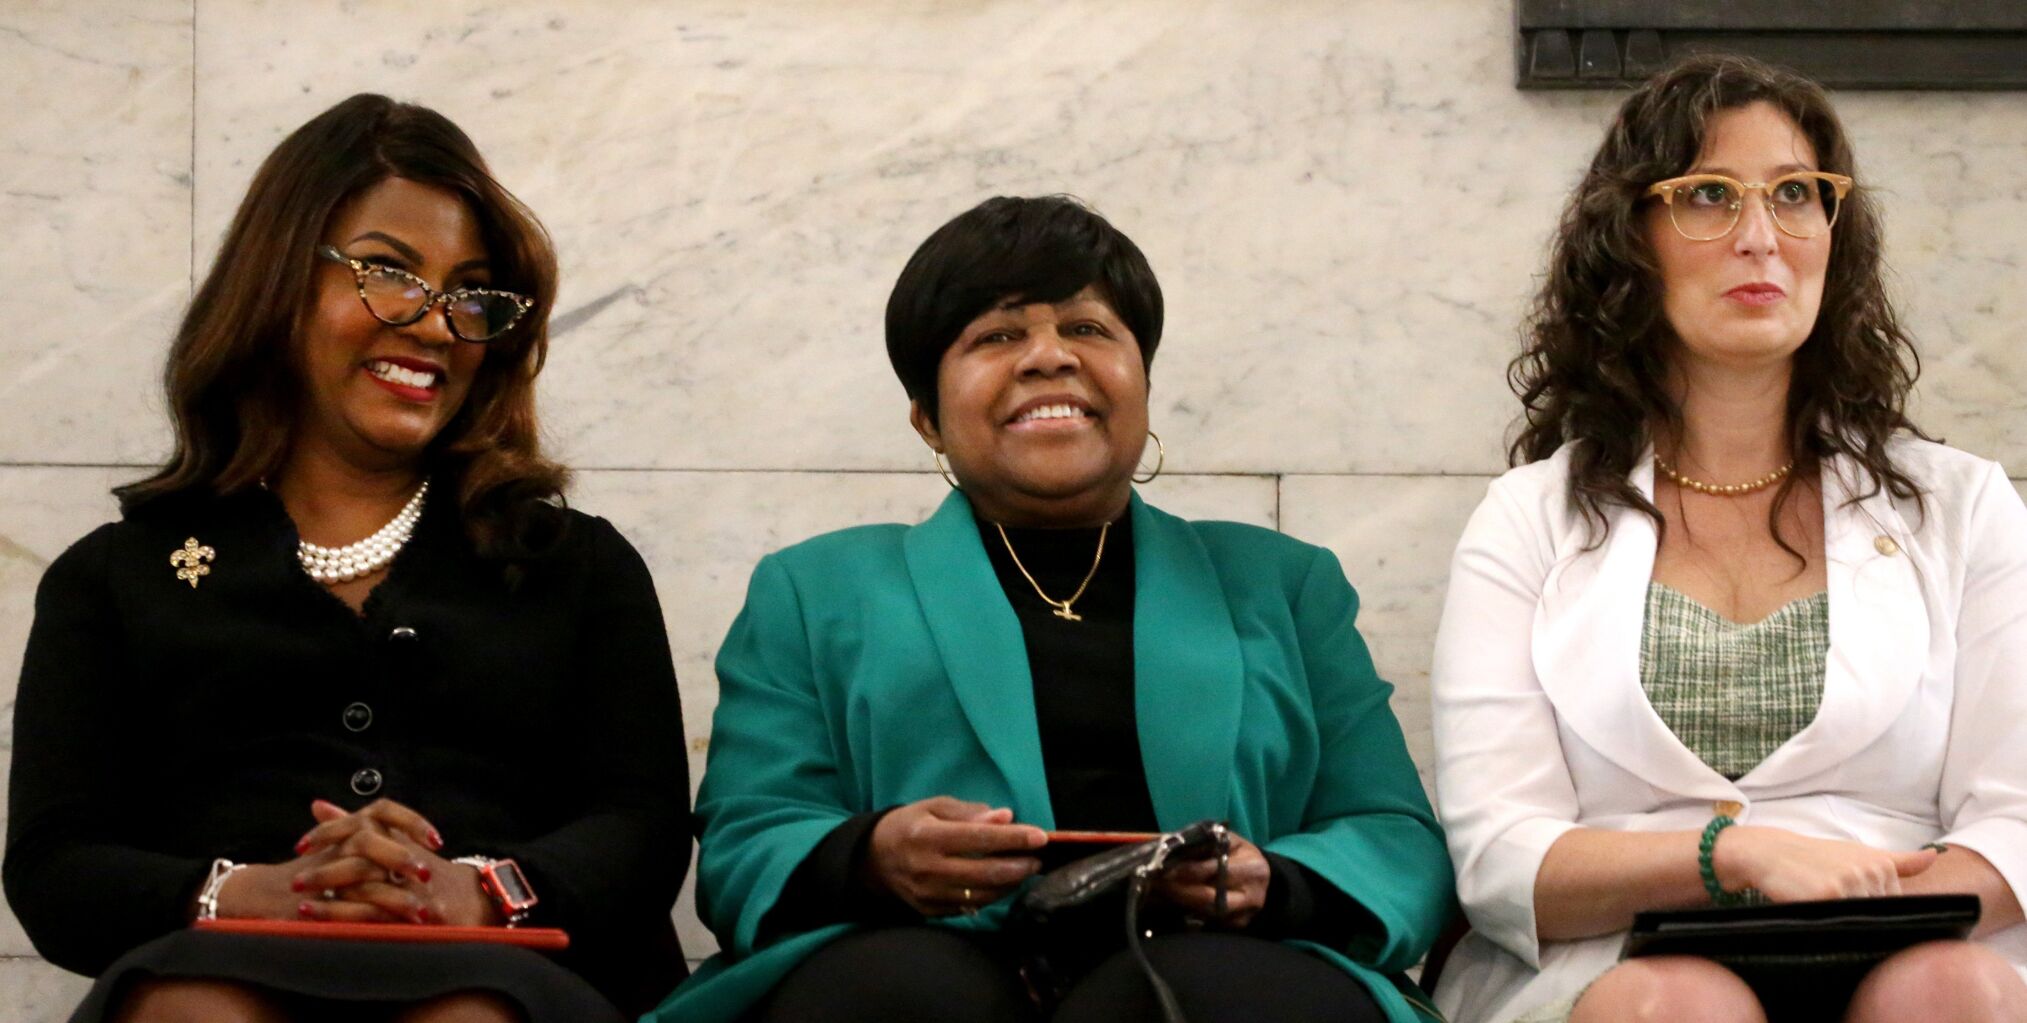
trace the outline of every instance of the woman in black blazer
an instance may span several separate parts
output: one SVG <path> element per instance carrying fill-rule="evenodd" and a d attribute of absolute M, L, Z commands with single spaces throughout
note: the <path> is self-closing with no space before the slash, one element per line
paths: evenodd
<path fill-rule="evenodd" d="M 556 272 L 543 229 L 490 175 L 466 135 L 433 111 L 362 94 L 297 129 L 262 165 L 176 338 L 166 375 L 177 449 L 155 475 L 119 490 L 124 517 L 89 534 L 51 565 L 39 592 L 16 708 L 5 874 L 6 895 L 38 949 L 53 963 L 100 979 L 73 1019 L 616 1019 L 650 1005 L 684 973 L 668 913 L 687 865 L 687 780 L 674 675 L 652 582 L 642 560 L 607 522 L 561 507 L 565 470 L 541 456 L 532 406 Z M 211 917 L 564 927 L 574 944 L 555 958 L 499 944 L 357 942 L 191 930 L 192 920 Z"/>

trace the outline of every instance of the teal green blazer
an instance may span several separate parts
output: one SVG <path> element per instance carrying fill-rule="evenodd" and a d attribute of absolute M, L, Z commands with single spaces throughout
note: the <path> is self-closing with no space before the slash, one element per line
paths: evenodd
<path fill-rule="evenodd" d="M 764 558 L 716 662 L 721 694 L 697 809 L 703 826 L 697 890 L 698 910 L 723 947 L 644 1022 L 704 1023 L 735 1020 L 774 987 L 796 963 L 852 926 L 835 925 L 758 944 L 755 935 L 794 870 L 829 831 L 854 814 L 943 794 L 1013 809 L 1016 821 L 1054 827 L 1022 630 L 981 544 L 968 501 L 954 492 L 928 521 L 913 527 L 880 524 L 823 535 Z M 1363 640 L 1354 626 L 1358 600 L 1332 553 L 1268 530 L 1234 523 L 1183 521 L 1133 497 L 1135 573 L 1134 643 L 1137 727 L 1151 798 L 1162 829 L 1218 817 L 1252 842 L 1305 864 L 1362 904 L 1379 921 L 1379 933 L 1349 949 L 1309 946 L 1365 984 L 1394 1021 L 1413 1020 L 1419 995 L 1400 974 L 1423 956 L 1453 911 L 1452 874 L 1443 839 Z M 1010 898 L 977 914 L 936 921 L 955 928 L 998 928 Z"/>

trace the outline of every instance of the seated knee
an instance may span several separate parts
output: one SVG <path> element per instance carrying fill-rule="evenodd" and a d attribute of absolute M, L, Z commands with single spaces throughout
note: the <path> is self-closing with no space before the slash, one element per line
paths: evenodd
<path fill-rule="evenodd" d="M 1711 961 L 1689 957 L 1656 957 L 1626 961 L 1606 973 L 1585 991 L 1570 1018 L 1571 1023 L 1654 1023 L 1681 1019 L 1683 1005 L 1698 1006 L 1698 1018 L 1727 1023 L 1765 1023 L 1765 1015 L 1749 988 L 1734 974 Z"/>
<path fill-rule="evenodd" d="M 272 998 L 247 985 L 207 979 L 154 979 L 138 983 L 123 997 L 115 1019 L 120 1023 L 286 1023 L 286 1016 Z"/>
<path fill-rule="evenodd" d="M 2027 1018 L 2021 1003 L 2027 1000 L 2027 985 L 2008 961 L 1989 949 L 1967 941 L 1944 941 L 1916 946 L 1895 955 L 1873 970 L 1855 993 L 1852 1006 L 1854 1019 L 1950 1018 L 1971 1020 Z"/>
<path fill-rule="evenodd" d="M 393 1023 L 523 1023 L 524 1017 L 513 1002 L 495 992 L 474 990 L 458 992 L 436 998 L 398 1013 L 394 1017 Z"/>

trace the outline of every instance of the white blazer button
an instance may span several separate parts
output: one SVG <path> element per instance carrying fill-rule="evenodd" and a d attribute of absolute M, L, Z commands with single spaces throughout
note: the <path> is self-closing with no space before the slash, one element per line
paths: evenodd
<path fill-rule="evenodd" d="M 1899 552 L 1899 546 L 1894 539 L 1886 535 L 1880 535 L 1875 538 L 1874 545 L 1876 550 L 1882 555 L 1891 557 Z"/>

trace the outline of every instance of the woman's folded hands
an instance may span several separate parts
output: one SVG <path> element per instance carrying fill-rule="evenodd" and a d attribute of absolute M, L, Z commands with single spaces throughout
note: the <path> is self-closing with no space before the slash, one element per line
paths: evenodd
<path fill-rule="evenodd" d="M 300 919 L 345 922 L 405 922 L 421 924 L 487 925 L 501 923 L 497 909 L 481 889 L 475 868 L 450 862 L 438 855 L 444 841 L 424 816 L 392 800 L 381 799 L 353 813 L 320 799 L 312 803 L 311 812 L 317 823 L 295 846 L 296 858 L 274 864 L 253 864 L 231 877 L 219 892 L 219 916 L 237 918 Z"/>
<path fill-rule="evenodd" d="M 1860 843 L 1807 837 L 1779 827 L 1738 826 L 1727 828 L 1712 849 L 1712 865 L 1722 886 L 1729 892 L 1751 888 L 1775 903 L 1902 894 L 1902 880 L 1923 873 L 1936 862 L 1938 852 L 1931 848 L 1908 851 L 1881 850 Z"/>

